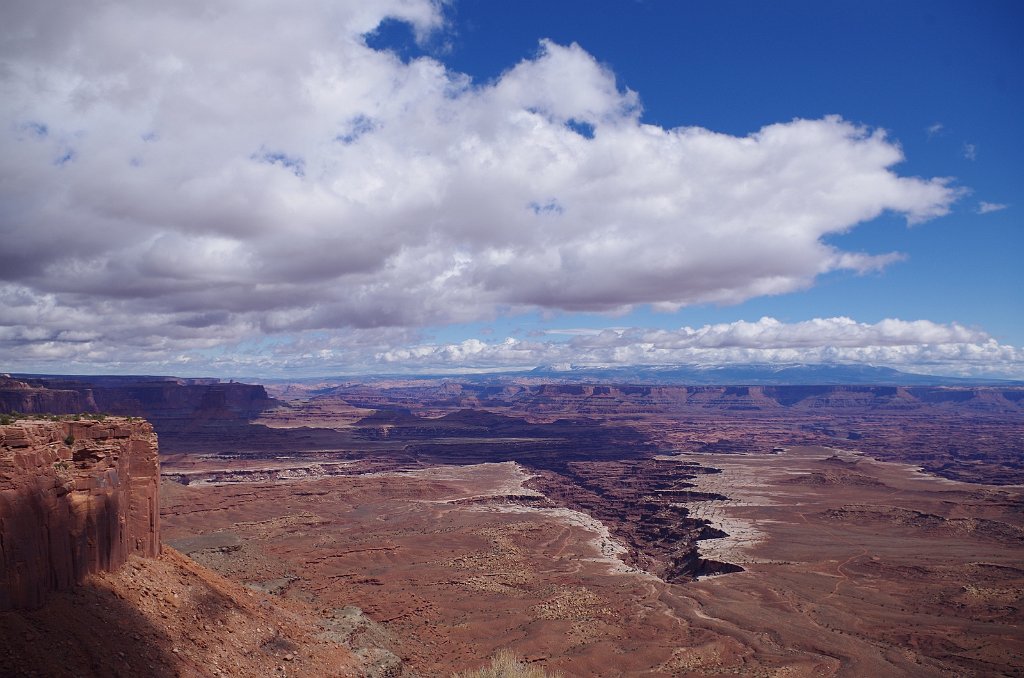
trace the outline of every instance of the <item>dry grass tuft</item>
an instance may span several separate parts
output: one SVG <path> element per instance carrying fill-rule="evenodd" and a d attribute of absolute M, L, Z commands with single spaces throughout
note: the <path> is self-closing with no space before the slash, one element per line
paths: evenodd
<path fill-rule="evenodd" d="M 476 670 L 453 674 L 453 678 L 558 678 L 558 674 L 549 674 L 539 667 L 531 666 L 519 660 L 514 653 L 507 650 L 500 650 L 491 658 L 490 665 Z"/>

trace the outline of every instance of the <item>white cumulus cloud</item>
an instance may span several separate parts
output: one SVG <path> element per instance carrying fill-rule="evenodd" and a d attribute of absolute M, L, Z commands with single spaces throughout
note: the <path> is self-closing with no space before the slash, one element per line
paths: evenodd
<path fill-rule="evenodd" d="M 483 319 L 521 310 L 620 311 L 642 303 L 666 309 L 707 302 L 730 303 L 803 289 L 830 270 L 872 271 L 899 259 L 899 253 L 844 251 L 826 240 L 888 210 L 915 223 L 945 214 L 960 192 L 945 178 L 904 177 L 893 170 L 903 159 L 900 147 L 883 132 L 837 118 L 777 122 L 743 138 L 693 126 L 668 129 L 643 122 L 640 94 L 620 88 L 612 72 L 579 46 L 542 41 L 536 53 L 488 83 L 477 83 L 432 58 L 402 59 L 367 46 L 365 35 L 388 16 L 410 23 L 421 38 L 445 28 L 442 3 L 425 0 L 313 0 L 299 8 L 285 3 L 34 2 L 7 3 L 0 32 L 0 300 L 0 360 L 31 355 L 86 364 L 133 356 L 142 363 L 197 359 L 195 352 L 250 345 L 284 333 L 391 331 Z M 468 359 L 491 345 L 450 350 Z"/>

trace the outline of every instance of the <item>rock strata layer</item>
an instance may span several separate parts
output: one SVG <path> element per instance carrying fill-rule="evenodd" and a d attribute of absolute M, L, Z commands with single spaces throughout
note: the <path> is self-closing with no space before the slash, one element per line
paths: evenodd
<path fill-rule="evenodd" d="M 156 435 L 148 422 L 111 417 L 101 421 L 56 421 L 26 420 L 0 427 L 0 610 L 39 607 L 51 591 L 69 588 L 89 574 L 118 569 L 132 553 L 149 558 L 160 554 L 159 517 L 159 466 Z"/>
<path fill-rule="evenodd" d="M 75 390 L 44 387 L 15 379 L 0 373 L 0 413 L 18 412 L 31 413 L 68 413 L 97 412 L 98 408 L 89 389 Z"/>

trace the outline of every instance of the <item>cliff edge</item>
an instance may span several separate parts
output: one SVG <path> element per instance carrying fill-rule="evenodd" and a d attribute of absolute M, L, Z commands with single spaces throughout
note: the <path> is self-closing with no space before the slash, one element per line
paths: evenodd
<path fill-rule="evenodd" d="M 25 419 L 0 427 L 0 676 L 72 678 L 145 675 L 157 678 L 287 675 L 306 677 L 386 677 L 403 675 L 402 661 L 387 649 L 362 643 L 360 634 L 371 622 L 360 615 L 354 624 L 350 608 L 331 611 L 253 591 L 217 575 L 169 548 L 160 547 L 157 438 L 150 423 L 137 419 L 96 415 L 96 419 Z"/>
<path fill-rule="evenodd" d="M 0 610 L 34 608 L 41 606 L 51 592 L 70 588 L 91 573 L 117 570 L 133 554 L 151 558 L 160 554 L 157 436 L 148 422 L 112 416 L 103 420 L 57 421 L 31 419 L 0 427 Z"/>

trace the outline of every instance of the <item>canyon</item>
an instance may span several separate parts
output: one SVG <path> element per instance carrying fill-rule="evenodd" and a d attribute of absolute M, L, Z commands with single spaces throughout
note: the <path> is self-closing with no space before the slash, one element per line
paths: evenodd
<path fill-rule="evenodd" d="M 1024 668 L 1021 637 L 1024 539 L 1024 388 L 1018 386 L 714 385 L 538 383 L 536 379 L 399 379 L 255 385 L 145 377 L 15 377 L 0 386 L 0 409 L 49 397 L 53 408 L 73 394 L 88 406 L 149 419 L 160 438 L 162 555 L 131 577 L 169 568 L 168 585 L 197 580 L 230 592 L 224 608 L 281 610 L 292 645 L 269 643 L 265 630 L 250 634 L 261 656 L 278 674 L 307 675 L 330 652 L 345 670 L 384 671 L 380 675 L 445 675 L 477 666 L 501 647 L 566 676 L 804 675 L 1012 675 Z M 174 636 L 190 662 L 160 656 L 184 675 L 216 675 L 193 660 L 224 640 L 213 630 Z M 222 648 L 218 666 L 252 667 Z M 109 582 L 125 574 L 99 573 L 127 601 L 135 594 Z M 187 612 L 204 625 L 202 605 Z M 173 612 L 155 623 L 175 628 Z M 323 644 L 340 633 L 343 646 Z"/>

